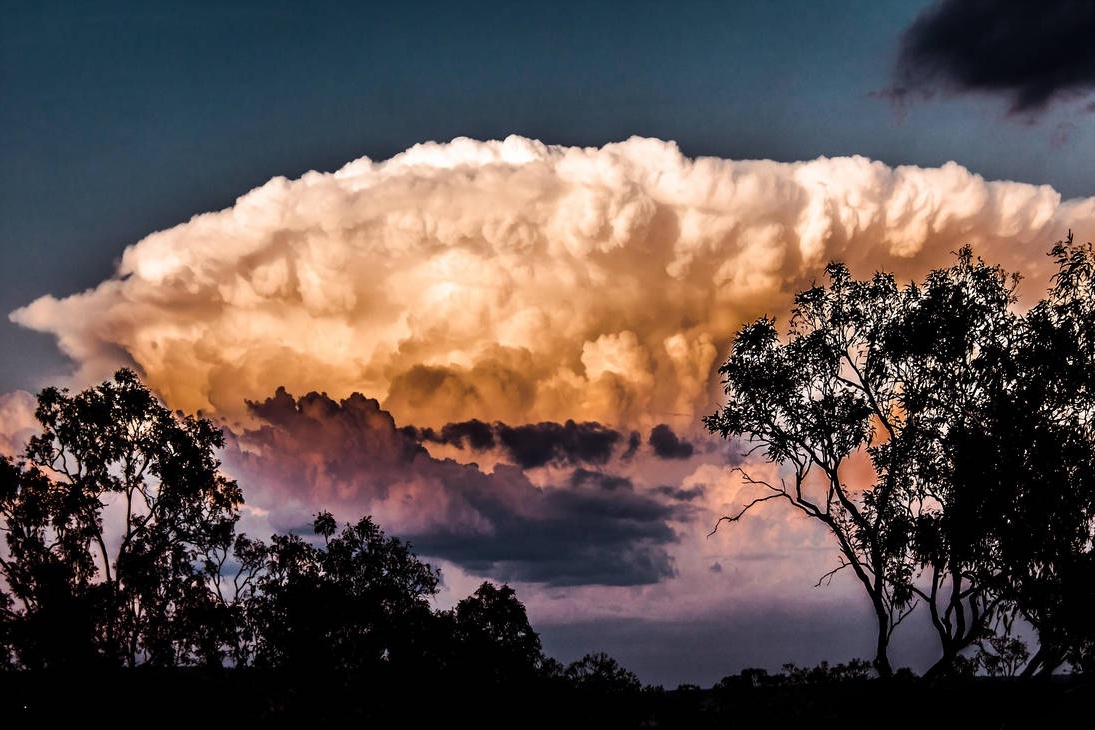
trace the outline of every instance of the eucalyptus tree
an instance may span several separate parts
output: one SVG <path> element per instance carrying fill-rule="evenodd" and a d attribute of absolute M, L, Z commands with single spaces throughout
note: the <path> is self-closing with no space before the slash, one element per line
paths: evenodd
<path fill-rule="evenodd" d="M 1034 629 L 1038 647 L 1023 673 L 1050 673 L 1066 662 L 1090 666 L 1095 635 L 1088 620 L 1095 608 L 1095 561 L 1092 552 L 1095 505 L 1095 255 L 1090 244 L 1075 244 L 1071 233 L 1049 251 L 1058 267 L 1046 296 L 1023 314 L 1015 313 L 998 268 L 995 283 L 983 264 L 967 271 L 985 277 L 977 290 L 988 307 L 957 306 L 953 277 L 936 287 L 940 294 L 918 307 L 925 312 L 900 321 L 905 347 L 896 352 L 921 376 L 922 391 L 915 403 L 916 416 L 927 420 L 905 469 L 909 510 L 916 508 L 912 549 L 926 579 L 917 591 L 926 603 L 940 639 L 942 656 L 928 674 L 944 673 L 957 663 L 959 653 L 974 644 L 1015 647 L 1009 636 L 1018 617 Z"/>
<path fill-rule="evenodd" d="M 543 651 L 540 638 L 529 622 L 525 607 L 517 597 L 514 589 L 507 584 L 497 586 L 489 581 L 483 581 L 473 594 L 459 601 L 452 610 L 439 614 L 439 619 L 449 624 L 454 642 L 453 668 L 480 683 L 492 685 L 525 683 L 541 678 L 551 670 Z"/>
<path fill-rule="evenodd" d="M 866 280 L 856 280 L 842 263 L 827 266 L 828 283 L 797 293 L 786 337 L 782 337 L 773 319 L 763 318 L 740 328 L 720 372 L 726 400 L 720 409 L 703 420 L 709 431 L 736 438 L 781 467 L 778 481 L 758 480 L 743 470 L 744 478 L 760 492 L 740 510 L 716 523 L 736 522 L 761 504 L 778 500 L 824 525 L 836 541 L 840 562 L 823 580 L 842 570 L 850 570 L 870 600 L 876 622 L 874 667 L 882 677 L 893 674 L 888 649 L 895 629 L 921 602 L 926 603 L 947 660 L 978 639 L 995 617 L 1002 597 L 971 565 L 985 546 L 950 528 L 967 526 L 946 451 L 952 430 L 975 422 L 987 385 L 1008 377 L 1005 356 L 1016 327 L 1014 277 L 973 257 L 970 247 L 962 248 L 952 266 L 932 271 L 923 282 L 899 286 L 892 274 L 878 273 Z"/>
<path fill-rule="evenodd" d="M 726 437 L 742 438 L 752 451 L 761 450 L 766 459 L 782 466 L 779 481 L 760 480 L 741 469 L 744 479 L 758 489 L 758 495 L 736 513 L 722 517 L 716 525 L 737 522 L 761 504 L 777 500 L 823 524 L 836 540 L 841 560 L 836 570 L 850 568 L 870 599 L 877 624 L 874 664 L 881 676 L 893 674 L 887 650 L 894 628 L 906 614 L 911 596 L 907 578 L 911 569 L 889 543 L 906 541 L 908 529 L 896 522 L 896 486 L 883 468 L 880 480 L 848 485 L 844 477 L 857 453 L 881 461 L 888 454 L 872 444 L 879 428 L 891 439 L 899 433 L 899 383 L 883 356 L 885 325 L 892 309 L 878 304 L 900 297 L 893 279 L 881 274 L 868 281 L 855 281 L 845 266 L 834 262 L 827 267 L 828 286 L 815 286 L 796 295 L 787 340 L 782 339 L 773 318 L 765 317 L 743 326 L 735 336 L 728 359 L 719 369 L 726 399 L 719 411 L 704 418 L 705 427 Z"/>
<path fill-rule="evenodd" d="M 269 544 L 241 536 L 239 553 L 245 556 L 245 572 L 254 577 L 243 603 L 250 625 L 254 649 L 250 661 L 258 666 L 300 672 L 338 672 L 367 673 L 413 665 L 432 648 L 434 615 L 429 602 L 439 591 L 440 572 L 417 558 L 408 542 L 387 535 L 368 515 L 339 529 L 330 512 L 319 512 L 313 522 L 313 532 L 322 542 L 291 533 L 273 535 Z"/>
<path fill-rule="evenodd" d="M 981 431 L 997 445 L 989 474 L 998 498 L 987 512 L 999 516 L 994 554 L 1007 581 L 1009 606 L 1037 631 L 1038 647 L 1024 673 L 1050 673 L 1066 662 L 1089 671 L 1095 668 L 1095 630 L 1090 623 L 1095 611 L 1095 374 L 1095 251 L 1090 243 L 1076 243 L 1071 232 L 1066 239 L 1055 244 L 1050 253 L 1057 267 L 1048 295 L 1026 314 L 1024 337 L 1018 350 L 1018 374 L 1012 388 L 996 394 Z"/>
<path fill-rule="evenodd" d="M 231 632 L 218 623 L 223 602 L 214 588 L 214 556 L 230 548 L 242 495 L 237 483 L 221 473 L 216 453 L 223 444 L 223 434 L 212 421 L 174 413 L 159 402 L 130 369 L 121 369 L 109 380 L 73 395 L 65 388 L 47 387 L 37 395 L 38 430 L 19 459 L 7 462 L 0 480 L 0 527 L 6 542 L 0 554 L 0 574 L 9 594 L 10 645 L 21 667 L 49 667 L 93 663 L 126 667 L 144 663 L 169 666 L 218 661 L 224 645 L 217 638 Z"/>
<path fill-rule="evenodd" d="M 1009 510 L 1005 503 L 1016 487 L 1000 469 L 1003 437 L 1017 432 L 990 428 L 987 423 L 1009 402 L 1022 377 L 1019 354 L 1027 340 L 1026 324 L 1016 308 L 1018 276 L 974 258 L 968 245 L 958 252 L 954 266 L 930 272 L 922 284 L 908 284 L 885 329 L 883 355 L 898 384 L 899 431 L 877 448 L 881 457 L 875 464 L 896 485 L 893 517 L 906 539 L 892 545 L 916 570 L 906 585 L 925 607 L 939 640 L 940 658 L 927 672 L 932 675 L 950 672 L 958 666 L 960 654 L 985 637 L 1005 615 L 1006 569 L 999 561 L 999 530 Z M 1004 478 L 1000 483 L 986 478 L 994 470 Z"/>

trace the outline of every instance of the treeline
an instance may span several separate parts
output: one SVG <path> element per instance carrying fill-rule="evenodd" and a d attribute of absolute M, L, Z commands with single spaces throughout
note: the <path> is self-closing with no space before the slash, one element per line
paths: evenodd
<path fill-rule="evenodd" d="M 261 703 L 274 716 L 312 689 L 325 693 L 328 711 L 338 706 L 337 697 L 375 713 L 389 707 L 404 685 L 461 688 L 464 694 L 503 688 L 510 694 L 528 691 L 636 692 L 642 689 L 636 676 L 604 653 L 591 653 L 566 666 L 546 655 L 512 587 L 486 582 L 448 611 L 431 608 L 439 589 L 440 572 L 414 555 L 410 544 L 388 535 L 368 516 L 341 526 L 327 511 L 314 515 L 312 535 L 275 534 L 266 542 L 236 531 L 243 499 L 239 486 L 221 472 L 215 455 L 224 435 L 211 421 L 168 411 L 129 369 L 121 369 L 111 379 L 77 394 L 53 387 L 39 392 L 36 415 L 40 428 L 20 457 L 0 460 L 0 652 L 5 687 L 42 688 L 61 676 L 78 685 L 124 674 L 123 688 L 155 678 L 169 686 L 217 679 L 204 701 L 224 712 L 235 703 Z M 321 706 L 308 708 L 313 717 L 325 712 Z"/>

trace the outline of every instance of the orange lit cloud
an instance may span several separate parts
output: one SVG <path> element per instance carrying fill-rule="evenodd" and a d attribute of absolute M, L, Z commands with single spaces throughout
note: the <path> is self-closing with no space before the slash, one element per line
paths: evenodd
<path fill-rule="evenodd" d="M 1063 201 L 1049 186 L 987 181 L 953 163 L 938 168 L 892 167 L 857 156 L 789 163 L 684 157 L 674 143 L 638 137 L 599 148 L 560 147 L 514 136 L 503 141 L 424 143 L 383 162 L 361 158 L 332 173 L 311 172 L 296 180 L 277 178 L 241 197 L 234 206 L 148 236 L 126 249 L 116 275 L 92 290 L 62 298 L 44 296 L 10 315 L 25 327 L 53 334 L 79 368 L 75 381 L 105 378 L 118 364 L 133 363 L 172 407 L 247 421 L 246 400 L 263 400 L 281 386 L 296 394 L 318 390 L 342 399 L 357 391 L 376 398 L 400 423 L 432 428 L 473 418 L 515 424 L 572 419 L 646 431 L 661 422 L 686 431 L 715 406 L 719 392 L 713 375 L 736 328 L 746 319 L 785 312 L 793 292 L 807 285 L 830 259 L 844 259 L 861 276 L 883 267 L 909 279 L 949 260 L 949 253 L 968 241 L 982 257 L 1026 274 L 1035 286 L 1047 272 L 1046 250 L 1071 227 L 1082 240 L 1094 234 L 1095 199 Z"/>
<path fill-rule="evenodd" d="M 0 456 L 16 457 L 22 454 L 26 442 L 40 427 L 34 416 L 37 403 L 35 397 L 24 391 L 14 391 L 0 395 Z"/>

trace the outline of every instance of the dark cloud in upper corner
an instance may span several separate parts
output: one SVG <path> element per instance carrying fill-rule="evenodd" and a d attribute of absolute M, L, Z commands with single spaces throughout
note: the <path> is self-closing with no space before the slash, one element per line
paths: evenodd
<path fill-rule="evenodd" d="M 903 35 L 894 70 L 894 86 L 882 93 L 900 104 L 916 98 L 925 99 L 940 94 L 984 93 L 1000 95 L 1008 99 L 1009 113 L 1033 115 L 1043 111 L 1053 101 L 1077 97 L 1095 89 L 1095 2 L 1071 0 L 940 0 L 921 13 Z"/>

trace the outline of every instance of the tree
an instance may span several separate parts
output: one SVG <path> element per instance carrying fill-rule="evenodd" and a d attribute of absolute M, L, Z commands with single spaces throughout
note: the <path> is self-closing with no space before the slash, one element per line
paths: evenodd
<path fill-rule="evenodd" d="M 896 374 L 895 382 L 900 390 L 894 422 L 899 424 L 892 438 L 877 447 L 876 469 L 883 469 L 894 487 L 892 535 L 905 534 L 905 542 L 891 541 L 891 547 L 917 570 L 907 587 L 926 606 L 940 643 L 940 657 L 927 673 L 928 677 L 961 669 L 960 655 L 992 630 L 1005 602 L 1001 566 L 995 562 L 996 532 L 1007 509 L 1004 503 L 1006 491 L 985 478 L 999 463 L 1001 444 L 985 426 L 986 418 L 1005 394 L 1013 392 L 1018 378 L 1017 355 L 1024 337 L 1024 321 L 1014 310 L 1018 277 L 973 257 L 968 245 L 958 252 L 954 266 L 930 272 L 922 285 L 909 284 L 893 307 L 884 336 L 883 366 Z"/>
<path fill-rule="evenodd" d="M 13 628 L 18 616 L 14 609 L 13 600 L 4 585 L 0 584 L 0 670 L 9 669 L 17 665 L 18 660 L 13 641 Z M 7 455 L 0 455 L 0 495 L 6 494 L 15 490 L 21 475 L 20 470 Z"/>
<path fill-rule="evenodd" d="M 886 463 L 901 456 L 896 449 L 882 449 L 877 437 L 896 441 L 901 429 L 901 389 L 899 377 L 885 358 L 887 327 L 899 291 L 892 277 L 880 274 L 868 281 L 854 281 L 845 266 L 834 263 L 826 268 L 830 286 L 815 286 L 796 295 L 787 342 L 781 342 L 774 319 L 766 317 L 742 327 L 734 338 L 729 358 L 719 369 L 727 402 L 715 413 L 704 418 L 706 428 L 725 437 L 741 437 L 753 443 L 752 449 L 762 449 L 767 460 L 785 467 L 786 477 L 777 483 L 755 479 L 742 470 L 743 478 L 762 492 L 735 514 L 722 517 L 716 525 L 736 522 L 757 506 L 777 499 L 824 525 L 836 539 L 842 560 L 836 570 L 851 568 L 872 603 L 877 624 L 875 666 L 882 676 L 893 674 L 887 650 L 894 628 L 909 613 L 911 566 L 899 547 L 908 541 L 908 527 L 899 520 L 897 472 Z M 856 453 L 868 456 L 875 466 L 875 481 L 848 486 L 844 474 Z"/>
<path fill-rule="evenodd" d="M 968 491 L 955 489 L 955 434 L 971 432 L 987 393 L 1014 374 L 1005 367 L 1018 316 L 1011 311 L 1017 279 L 973 257 L 970 247 L 962 248 L 951 267 L 932 271 L 922 283 L 899 287 L 891 274 L 878 273 L 866 281 L 855 280 L 841 263 L 827 266 L 828 286 L 815 286 L 796 295 L 787 341 L 782 343 L 770 317 L 743 327 L 734 340 L 730 357 L 720 369 L 728 402 L 704 421 L 708 429 L 727 437 L 744 437 L 786 470 L 787 478 L 777 484 L 746 479 L 765 491 L 736 514 L 719 521 L 735 522 L 757 505 L 777 498 L 826 526 L 836 539 L 842 560 L 834 572 L 850 568 L 871 601 L 877 624 L 874 666 L 882 677 L 893 674 L 887 651 L 894 630 L 914 608 L 916 597 L 926 603 L 941 642 L 943 661 L 948 661 L 983 635 L 1002 599 L 984 573 L 971 571 L 971 563 L 981 557 L 985 532 L 972 526 Z M 871 475 L 862 482 L 848 484 L 846 475 L 855 459 L 869 459 Z"/>
<path fill-rule="evenodd" d="M 417 559 L 408 543 L 387 535 L 367 516 L 337 532 L 335 520 L 329 512 L 317 514 L 312 528 L 323 540 L 322 546 L 313 544 L 296 535 L 273 535 L 269 546 L 242 536 L 236 552 L 246 556 L 253 580 L 244 600 L 254 643 L 254 662 L 260 666 L 290 669 L 303 672 L 367 672 L 416 661 L 429 647 L 423 645 L 433 634 L 427 630 L 433 616 L 427 600 L 438 592 L 439 572 Z"/>
<path fill-rule="evenodd" d="M 36 413 L 41 432 L 29 440 L 22 458 L 6 465 L 0 479 L 0 531 L 4 532 L 7 554 L 0 556 L 0 572 L 12 598 L 11 641 L 20 666 L 55 667 L 93 662 L 130 666 L 145 663 L 167 666 L 218 661 L 221 649 L 197 638 L 209 624 L 210 609 L 222 602 L 213 587 L 212 556 L 229 546 L 243 496 L 236 483 L 221 474 L 215 452 L 223 443 L 222 433 L 211 421 L 171 412 L 156 399 L 131 370 L 121 369 L 109 380 L 72 396 L 67 389 L 51 387 L 39 392 Z"/>
<path fill-rule="evenodd" d="M 857 282 L 840 263 L 827 267 L 828 286 L 816 286 L 797 295 L 786 342 L 781 341 L 771 318 L 743 326 L 722 369 L 727 405 L 704 420 L 709 430 L 750 441 L 787 474 L 778 484 L 745 479 L 764 491 L 738 512 L 718 521 L 735 522 L 764 501 L 781 500 L 828 527 L 842 555 L 837 570 L 851 569 L 871 600 L 877 621 L 875 667 L 883 677 L 892 673 L 887 653 L 892 630 L 919 604 L 925 605 L 940 642 L 940 658 L 927 674 L 944 674 L 966 664 L 961 655 L 1022 616 L 1037 629 L 1041 645 L 1031 665 L 1056 668 L 1067 654 L 1077 659 L 1093 644 L 1084 617 L 1093 607 L 1091 544 L 1095 510 L 1095 442 L 1092 436 L 1095 352 L 1095 260 L 1090 247 L 1077 247 L 1070 236 L 1051 251 L 1060 267 L 1049 296 L 1023 315 L 1015 311 L 1018 277 L 973 257 L 970 247 L 960 249 L 952 266 L 931 271 L 923 282 L 900 287 L 888 273 Z M 851 460 L 868 458 L 872 474 L 860 483 L 845 482 Z"/>
<path fill-rule="evenodd" d="M 640 691 L 642 687 L 640 680 L 634 673 L 621 666 L 613 657 L 603 652 L 591 652 L 566 666 L 564 674 L 567 680 L 575 687 L 582 691 L 594 694 L 626 694 Z"/>
<path fill-rule="evenodd" d="M 827 661 L 823 661 L 811 668 L 801 667 L 793 663 L 788 663 L 783 665 L 780 677 L 785 683 L 793 685 L 818 684 L 859 681 L 868 679 L 871 673 L 872 666 L 870 662 L 860 659 L 853 659 L 846 663 L 841 663 L 831 666 Z"/>
<path fill-rule="evenodd" d="M 1095 311 L 1094 265 L 1091 245 L 1075 245 L 1071 234 L 1050 251 L 1058 268 L 1047 296 L 1022 316 L 1004 309 L 1000 287 L 981 287 L 992 307 L 954 310 L 954 298 L 926 302 L 921 308 L 934 314 L 902 320 L 906 341 L 923 342 L 897 350 L 900 357 L 914 350 L 916 372 L 929 372 L 914 415 L 929 426 L 920 429 L 906 469 L 909 510 L 915 520 L 913 552 L 931 581 L 918 594 L 926 601 L 941 640 L 942 656 L 927 674 L 944 673 L 959 665 L 959 652 L 974 645 L 1007 648 L 1009 670 L 1024 653 L 1010 633 L 1020 616 L 1037 631 L 1039 646 L 1025 673 L 1052 672 L 1068 658 L 1079 663 L 1092 635 L 1086 618 L 1095 607 L 1091 545 L 1095 515 L 1095 441 L 1092 430 L 1095 356 L 1092 316 Z"/>
<path fill-rule="evenodd" d="M 478 681 L 491 683 L 527 681 L 539 676 L 546 667 L 539 636 L 530 625 L 524 605 L 517 599 L 515 590 L 506 583 L 499 587 L 485 580 L 472 595 L 458 602 L 450 614 L 458 657 L 456 665 L 475 676 Z"/>
<path fill-rule="evenodd" d="M 993 513 L 1001 516 L 995 525 L 993 554 L 1006 581 L 1008 605 L 1037 631 L 1039 646 L 1023 673 L 1050 673 L 1067 661 L 1078 667 L 1091 667 L 1095 658 L 1095 632 L 1089 619 L 1095 612 L 1095 554 L 1091 551 L 1095 525 L 1095 255 L 1091 243 L 1077 244 L 1070 233 L 1049 251 L 1057 267 L 1048 295 L 1025 315 L 1023 335 L 1016 348 L 1017 374 L 1012 386 L 995 393 L 981 428 L 985 439 L 1000 444 L 987 477 L 998 497 Z"/>

